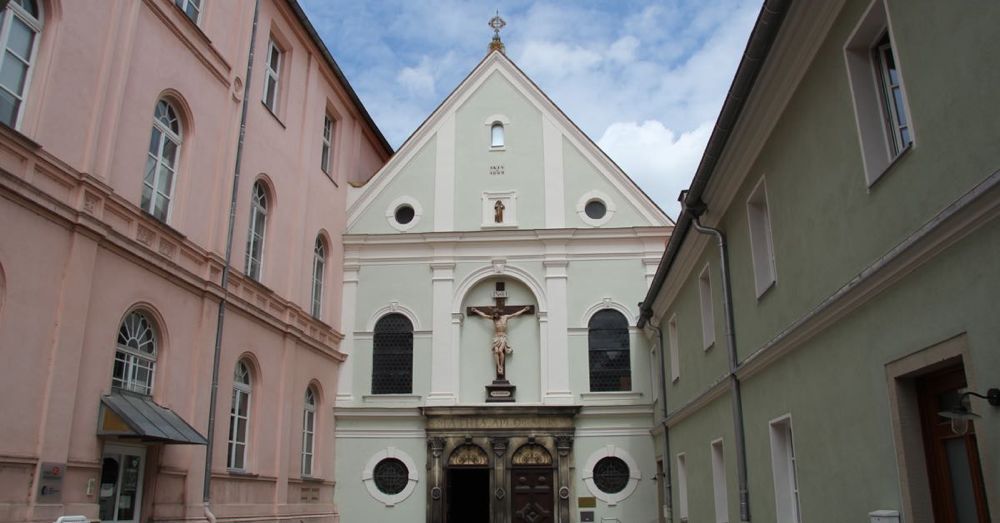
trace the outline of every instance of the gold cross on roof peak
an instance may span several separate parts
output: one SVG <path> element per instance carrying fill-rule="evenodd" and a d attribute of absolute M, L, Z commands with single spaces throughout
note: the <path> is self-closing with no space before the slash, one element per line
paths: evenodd
<path fill-rule="evenodd" d="M 505 53 L 505 47 L 500 38 L 500 30 L 506 26 L 506 22 L 499 15 L 499 11 L 497 10 L 496 15 L 489 20 L 488 24 L 494 31 L 494 35 L 489 46 L 489 52 L 496 51 L 503 53 Z"/>

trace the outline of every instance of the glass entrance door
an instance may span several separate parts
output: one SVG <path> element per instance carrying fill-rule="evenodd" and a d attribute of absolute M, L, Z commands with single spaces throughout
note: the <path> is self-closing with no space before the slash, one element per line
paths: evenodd
<path fill-rule="evenodd" d="M 145 452 L 145 448 L 111 445 L 107 445 L 103 454 L 101 480 L 99 492 L 99 517 L 102 522 L 129 523 L 138 523 L 140 516 L 142 485 Z"/>

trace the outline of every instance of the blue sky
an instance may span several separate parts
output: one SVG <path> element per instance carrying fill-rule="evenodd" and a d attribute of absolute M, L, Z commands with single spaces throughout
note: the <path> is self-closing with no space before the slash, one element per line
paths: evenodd
<path fill-rule="evenodd" d="M 508 24 L 502 33 L 509 57 L 673 218 L 678 214 L 677 193 L 689 184 L 733 76 L 762 1 L 758 0 L 665 0 L 661 1 L 499 0 L 493 3 L 452 0 L 417 1 L 299 0 L 377 124 L 394 147 L 398 147 L 484 56 L 493 31 L 486 24 L 497 8 Z"/>

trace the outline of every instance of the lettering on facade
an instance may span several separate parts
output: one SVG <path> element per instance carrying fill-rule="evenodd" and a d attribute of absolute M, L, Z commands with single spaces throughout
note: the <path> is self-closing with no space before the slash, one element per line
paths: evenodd
<path fill-rule="evenodd" d="M 534 428 L 538 429 L 545 428 L 573 428 L 572 419 L 566 419 L 543 417 L 503 418 L 470 418 L 456 417 L 454 418 L 429 418 L 427 424 L 428 429 L 520 429 Z"/>
<path fill-rule="evenodd" d="M 499 176 L 504 175 L 504 167 L 501 163 L 500 165 L 493 165 L 489 166 L 489 174 L 492 176 Z"/>

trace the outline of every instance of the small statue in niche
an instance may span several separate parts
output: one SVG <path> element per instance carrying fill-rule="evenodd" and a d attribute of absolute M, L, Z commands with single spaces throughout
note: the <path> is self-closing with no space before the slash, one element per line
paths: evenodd
<path fill-rule="evenodd" d="M 501 200 L 496 200 L 494 207 L 494 221 L 499 224 L 504 222 L 504 214 L 505 206 Z"/>

